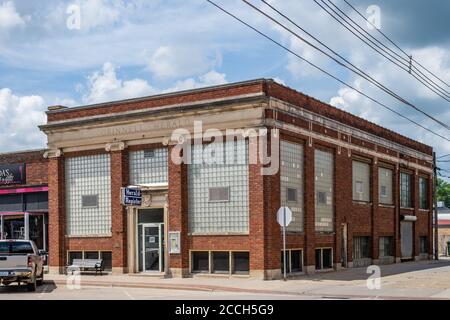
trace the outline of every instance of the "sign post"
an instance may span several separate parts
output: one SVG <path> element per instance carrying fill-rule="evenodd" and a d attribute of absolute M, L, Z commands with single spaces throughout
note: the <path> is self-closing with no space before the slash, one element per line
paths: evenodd
<path fill-rule="evenodd" d="M 277 220 L 281 227 L 282 227 L 283 237 L 283 278 L 285 282 L 286 280 L 286 272 L 287 268 L 286 263 L 286 228 L 292 221 L 292 211 L 287 207 L 283 206 L 278 210 L 277 215 Z"/>

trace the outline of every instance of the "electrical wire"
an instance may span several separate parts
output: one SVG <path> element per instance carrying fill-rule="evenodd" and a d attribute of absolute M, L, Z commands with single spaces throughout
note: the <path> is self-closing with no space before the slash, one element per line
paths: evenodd
<path fill-rule="evenodd" d="M 205 0 L 220 10 L 241 23 L 242 24 L 251 29 L 268 40 L 305 62 L 309 65 L 327 75 L 342 84 L 358 93 L 373 102 L 390 111 L 400 117 L 435 135 L 445 140 L 450 142 L 450 139 L 432 130 L 409 118 L 405 116 L 399 112 L 391 108 L 379 101 L 366 94 L 360 90 L 340 79 L 324 69 L 316 65 L 287 47 L 256 28 L 252 26 L 232 13 L 228 11 L 216 3 L 211 0 Z"/>

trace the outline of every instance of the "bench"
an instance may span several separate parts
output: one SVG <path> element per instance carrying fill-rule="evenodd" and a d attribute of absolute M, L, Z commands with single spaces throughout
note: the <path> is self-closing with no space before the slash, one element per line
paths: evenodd
<path fill-rule="evenodd" d="M 103 267 L 103 260 L 101 259 L 74 259 L 71 265 L 67 267 L 67 273 L 77 271 L 88 271 L 93 270 L 97 273 L 101 273 L 99 274 L 102 275 Z"/>

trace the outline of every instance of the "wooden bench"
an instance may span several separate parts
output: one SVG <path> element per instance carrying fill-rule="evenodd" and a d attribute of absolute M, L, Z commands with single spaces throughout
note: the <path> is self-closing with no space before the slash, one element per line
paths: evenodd
<path fill-rule="evenodd" d="M 103 260 L 101 259 L 74 259 L 71 265 L 67 267 L 67 273 L 77 271 L 90 271 L 95 270 L 96 274 L 100 273 L 100 275 L 102 275 L 103 267 Z"/>

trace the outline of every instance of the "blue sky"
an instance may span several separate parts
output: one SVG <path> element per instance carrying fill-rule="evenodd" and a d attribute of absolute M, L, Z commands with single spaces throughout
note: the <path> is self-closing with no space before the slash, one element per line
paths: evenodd
<path fill-rule="evenodd" d="M 317 72 L 286 52 L 238 23 L 203 0 L 129 0 L 84 0 L 58 1 L 0 0 L 0 116 L 2 123 L 0 130 L 0 150 L 5 151 L 45 147 L 45 137 L 35 126 L 45 122 L 44 112 L 49 105 L 59 104 L 73 106 L 134 97 L 256 78 L 273 78 L 293 88 L 405 135 L 433 146 L 439 155 L 450 153 L 450 143 L 434 136 L 350 91 L 335 81 Z M 450 124 L 450 104 L 429 91 L 413 78 L 370 49 L 331 18 L 312 0 L 271 0 L 272 4 L 286 13 L 303 27 L 380 81 L 442 121 Z M 371 4 L 380 7 L 381 29 L 418 60 L 450 84 L 450 3 L 438 0 L 427 1 L 415 0 L 347 0 L 364 13 Z M 450 132 L 351 74 L 279 28 L 238 0 L 216 0 L 216 2 L 297 52 L 407 116 L 445 136 L 450 136 Z M 80 29 L 69 29 L 66 24 L 71 15 L 66 12 L 73 5 L 80 9 Z M 330 0 L 366 27 L 362 20 L 341 0 Z M 267 10 L 261 1 L 251 0 L 254 5 Z M 443 168 L 449 170 L 446 174 L 450 176 L 450 163 L 441 163 Z"/>

